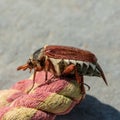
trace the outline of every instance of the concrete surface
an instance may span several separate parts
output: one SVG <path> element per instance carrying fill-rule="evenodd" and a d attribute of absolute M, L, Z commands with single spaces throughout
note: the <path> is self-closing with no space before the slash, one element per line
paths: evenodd
<path fill-rule="evenodd" d="M 16 67 L 22 64 L 24 64 L 32 52 L 46 44 L 53 44 L 73 46 L 89 50 L 95 53 L 97 57 L 99 62 L 104 70 L 106 76 L 109 84 L 108 88 L 104 83 L 101 78 L 91 77 L 85 77 L 85 82 L 91 86 L 91 90 L 87 92 L 87 96 L 85 100 L 79 105 L 70 113 L 64 116 L 57 116 L 56 120 L 92 120 L 120 120 L 120 56 L 120 0 L 68 0 L 5 0 L 0 0 L 0 69 L 0 88 L 4 89 L 8 88 L 14 83 L 31 75 L 28 71 L 22 72 L 17 72 Z"/>

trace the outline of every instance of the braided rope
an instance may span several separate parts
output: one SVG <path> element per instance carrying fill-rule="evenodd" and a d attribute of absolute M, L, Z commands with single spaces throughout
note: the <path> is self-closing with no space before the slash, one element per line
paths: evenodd
<path fill-rule="evenodd" d="M 54 120 L 57 114 L 58 115 L 62 115 L 67 113 L 71 111 L 71 110 L 76 104 L 80 102 L 85 95 L 80 88 L 80 87 L 75 80 L 70 79 L 66 80 L 66 78 L 55 78 L 51 83 L 47 84 L 45 82 L 45 74 L 43 70 L 42 72 L 38 72 L 36 75 L 35 81 L 35 85 L 33 89 L 28 93 L 28 92 L 31 87 L 33 82 L 32 80 L 32 76 L 28 79 L 23 80 L 18 82 L 9 89 L 7 90 L 1 90 L 0 93 L 0 120 Z M 51 78 L 51 74 L 49 72 L 48 77 L 49 78 Z M 81 84 L 82 86 L 83 88 L 83 84 Z"/>

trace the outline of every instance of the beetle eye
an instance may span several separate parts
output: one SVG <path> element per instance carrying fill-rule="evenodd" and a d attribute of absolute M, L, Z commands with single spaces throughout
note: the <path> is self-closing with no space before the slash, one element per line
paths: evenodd
<path fill-rule="evenodd" d="M 30 58 L 27 62 L 28 65 L 32 67 L 33 65 L 32 61 L 31 60 Z"/>
<path fill-rule="evenodd" d="M 28 66 L 33 66 L 32 62 L 27 63 L 30 65 Z"/>
<path fill-rule="evenodd" d="M 45 58 L 44 57 L 39 60 L 38 61 L 42 67 L 43 66 L 45 65 Z"/>

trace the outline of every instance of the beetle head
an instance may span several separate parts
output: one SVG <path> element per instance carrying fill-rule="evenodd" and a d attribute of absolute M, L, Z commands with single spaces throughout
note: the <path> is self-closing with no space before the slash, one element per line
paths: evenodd
<path fill-rule="evenodd" d="M 40 49 L 34 52 L 28 60 L 26 64 L 18 67 L 17 70 L 22 70 L 20 69 L 25 70 L 28 68 L 29 68 L 31 72 L 32 69 L 35 69 L 37 71 L 41 71 L 44 67 L 45 63 L 44 65 L 45 61 L 45 59 L 43 50 L 45 49 L 41 48 Z"/>
<path fill-rule="evenodd" d="M 30 70 L 30 71 L 34 68 L 35 64 L 32 63 L 34 62 L 30 59 L 29 59 L 26 64 L 22 65 L 17 68 L 17 70 L 26 70 L 28 67 Z"/>

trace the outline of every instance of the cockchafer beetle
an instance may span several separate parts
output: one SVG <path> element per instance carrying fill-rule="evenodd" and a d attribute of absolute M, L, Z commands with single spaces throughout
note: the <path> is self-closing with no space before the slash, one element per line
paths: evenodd
<path fill-rule="evenodd" d="M 71 74 L 75 75 L 77 82 L 79 83 L 81 82 L 81 78 L 79 78 L 85 76 L 83 75 L 93 76 L 102 77 L 107 86 L 108 84 L 102 69 L 99 64 L 98 65 L 97 59 L 95 55 L 89 51 L 76 48 L 72 47 L 64 46 L 51 45 L 47 45 L 42 48 L 39 49 L 33 53 L 29 59 L 26 64 L 18 67 L 17 70 L 27 70 L 25 69 L 29 68 L 31 72 L 31 70 L 34 69 L 33 84 L 34 87 L 35 80 L 35 76 L 37 71 L 40 71 L 45 70 L 46 74 L 46 81 L 47 79 L 47 73 L 48 71 L 52 72 L 55 77 L 63 76 L 67 75 L 71 75 Z"/>

